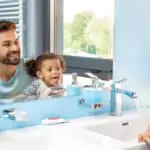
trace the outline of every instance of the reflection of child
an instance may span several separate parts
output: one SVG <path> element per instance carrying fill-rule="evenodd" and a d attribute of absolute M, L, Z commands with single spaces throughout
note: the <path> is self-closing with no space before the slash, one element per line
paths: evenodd
<path fill-rule="evenodd" d="M 0 80 L 2 80 L 6 81 L 11 78 L 11 74 L 8 68 L 5 64 L 1 63 L 0 64 Z"/>
<path fill-rule="evenodd" d="M 138 138 L 138 142 L 141 142 L 139 143 L 144 142 L 145 142 L 150 144 L 150 128 L 148 128 L 148 130 L 144 133 L 139 135 Z"/>
<path fill-rule="evenodd" d="M 26 97 L 30 96 L 34 96 L 37 98 L 41 98 L 49 96 L 47 95 L 62 94 L 64 90 L 60 90 L 56 92 L 56 89 L 54 92 L 51 88 L 58 87 L 62 84 L 64 68 L 65 68 L 65 64 L 63 59 L 60 55 L 49 53 L 51 54 L 44 54 L 40 56 L 37 57 L 35 61 L 34 59 L 28 61 L 26 64 L 26 66 L 28 74 L 32 76 L 38 78 L 32 82 L 24 91 L 24 94 L 22 94 Z M 18 99 L 20 97 L 19 95 Z"/>

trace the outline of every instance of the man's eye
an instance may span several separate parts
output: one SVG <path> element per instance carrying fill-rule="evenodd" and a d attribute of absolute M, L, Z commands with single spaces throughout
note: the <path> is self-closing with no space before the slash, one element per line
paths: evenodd
<path fill-rule="evenodd" d="M 10 43 L 4 43 L 3 46 L 8 47 L 10 46 Z"/>

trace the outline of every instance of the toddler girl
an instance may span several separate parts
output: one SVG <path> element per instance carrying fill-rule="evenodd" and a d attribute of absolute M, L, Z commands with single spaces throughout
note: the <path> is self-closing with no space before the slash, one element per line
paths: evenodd
<path fill-rule="evenodd" d="M 63 92 L 62 88 L 58 88 L 61 86 L 63 78 L 63 74 L 65 66 L 65 63 L 62 57 L 61 56 L 56 54 L 51 53 L 49 54 L 44 54 L 39 56 L 34 60 L 35 59 L 30 60 L 25 64 L 28 74 L 35 78 L 35 80 L 25 89 L 23 95 L 25 96 L 23 97 L 28 97 L 33 96 L 37 98 L 37 99 L 46 97 L 50 95 L 53 96 L 51 95 L 59 94 L 57 95 L 63 94 Z M 55 90 L 53 90 L 54 88 L 55 86 Z M 20 96 L 17 98 L 21 97 L 23 96 Z M 59 89 L 61 90 L 58 90 Z"/>

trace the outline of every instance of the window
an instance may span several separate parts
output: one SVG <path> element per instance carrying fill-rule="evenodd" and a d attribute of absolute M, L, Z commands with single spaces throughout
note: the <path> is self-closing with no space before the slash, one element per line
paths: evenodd
<path fill-rule="evenodd" d="M 20 37 L 20 44 L 22 52 L 23 50 L 23 33 L 22 35 L 23 31 L 23 16 L 22 18 L 23 13 L 22 12 L 23 8 L 22 3 L 23 5 L 22 0 L 0 0 L 0 20 L 9 20 L 15 22 L 17 27 L 17 32 L 19 39 Z M 21 54 L 23 55 L 23 51 Z"/>
<path fill-rule="evenodd" d="M 82 72 L 86 71 L 90 71 L 96 73 L 105 72 L 109 73 L 112 72 L 113 47 L 113 36 L 114 4 L 114 0 L 57 0 L 51 0 L 51 23 L 50 21 L 51 27 L 51 50 L 54 50 L 65 55 L 67 62 L 68 71 L 70 72 L 77 71 Z"/>
<path fill-rule="evenodd" d="M 64 42 L 63 40 L 64 46 L 63 53 L 67 55 L 98 58 L 98 57 L 103 58 L 112 58 L 112 54 L 113 36 L 113 8 L 114 0 L 64 0 L 63 9 L 64 7 L 63 24 L 64 22 L 63 31 L 64 35 L 63 36 Z"/>
<path fill-rule="evenodd" d="M 21 51 L 21 57 L 23 58 L 36 56 L 49 49 L 49 23 L 46 18 L 49 18 L 49 0 L 43 0 L 45 1 L 39 0 L 40 1 L 34 0 L 0 0 L 0 20 L 8 20 L 12 21 L 16 23 L 17 29 L 17 33 L 20 41 Z"/>

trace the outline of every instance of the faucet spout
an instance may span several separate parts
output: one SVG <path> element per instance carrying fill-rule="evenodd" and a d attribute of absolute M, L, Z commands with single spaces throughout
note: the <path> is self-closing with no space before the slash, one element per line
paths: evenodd
<path fill-rule="evenodd" d="M 111 114 L 117 116 L 122 114 L 122 99 L 121 95 L 123 95 L 127 96 L 132 99 L 135 99 L 134 103 L 135 101 L 137 111 L 141 110 L 140 109 L 140 107 L 139 100 L 138 100 L 136 92 L 131 91 L 129 90 L 123 89 L 121 88 L 121 84 L 116 84 L 112 85 L 111 95 L 111 99 L 110 103 L 111 101 L 110 107 L 111 105 Z"/>
<path fill-rule="evenodd" d="M 136 92 L 130 91 L 131 90 L 121 89 L 117 88 L 116 91 L 116 93 L 120 93 L 129 97 L 130 98 L 134 99 L 138 97 L 137 96 Z"/>

